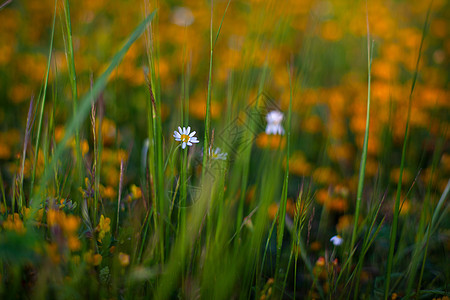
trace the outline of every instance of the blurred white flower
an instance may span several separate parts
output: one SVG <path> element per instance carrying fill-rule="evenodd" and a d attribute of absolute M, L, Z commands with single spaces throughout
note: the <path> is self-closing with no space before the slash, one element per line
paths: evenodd
<path fill-rule="evenodd" d="M 266 117 L 267 122 L 266 131 L 265 129 L 266 134 L 275 134 L 282 135 L 284 134 L 284 130 L 281 124 L 282 121 L 284 117 L 283 113 L 279 111 L 275 110 L 270 112 L 269 112 Z"/>
<path fill-rule="evenodd" d="M 198 137 L 194 137 L 196 131 L 190 132 L 191 128 L 188 126 L 187 128 L 183 127 L 184 128 L 178 127 L 178 131 L 174 131 L 174 133 L 173 137 L 174 137 L 176 141 L 182 142 L 182 148 L 185 149 L 187 145 L 192 147 L 193 143 L 197 143 L 199 142 L 197 138 Z"/>
<path fill-rule="evenodd" d="M 213 150 L 210 147 L 209 150 L 209 155 L 211 159 L 222 160 L 226 160 L 228 154 L 226 152 L 222 152 L 220 148 L 218 147 Z"/>
<path fill-rule="evenodd" d="M 171 20 L 172 22 L 173 23 L 179 26 L 186 27 L 191 25 L 194 21 L 194 16 L 191 10 L 185 7 L 176 7 L 173 12 Z"/>
<path fill-rule="evenodd" d="M 330 240 L 334 245 L 335 246 L 339 246 L 343 243 L 343 239 L 338 235 L 334 235 L 336 236 L 333 236 Z"/>

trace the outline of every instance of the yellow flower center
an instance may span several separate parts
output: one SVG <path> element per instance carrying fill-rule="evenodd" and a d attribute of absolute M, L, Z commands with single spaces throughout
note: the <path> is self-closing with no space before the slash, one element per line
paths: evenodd
<path fill-rule="evenodd" d="M 184 142 L 188 142 L 190 138 L 189 135 L 183 134 L 181 134 L 181 141 Z"/>

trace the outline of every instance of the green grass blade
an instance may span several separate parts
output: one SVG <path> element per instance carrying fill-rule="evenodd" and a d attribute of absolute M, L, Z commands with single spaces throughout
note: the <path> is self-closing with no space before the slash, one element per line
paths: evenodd
<path fill-rule="evenodd" d="M 74 117 L 72 117 L 66 128 L 64 137 L 57 146 L 52 159 L 52 168 L 48 168 L 45 170 L 40 183 L 40 189 L 42 192 L 53 172 L 51 171 L 56 165 L 61 158 L 66 144 L 76 131 L 76 128 L 79 128 L 90 112 L 92 100 L 96 101 L 99 95 L 105 87 L 108 81 L 110 75 L 119 64 L 126 53 L 131 46 L 142 34 L 157 12 L 155 11 L 147 16 L 136 28 L 128 38 L 124 45 L 122 47 L 113 57 L 108 67 L 94 84 L 92 90 L 84 95 L 81 99 L 79 109 Z M 38 202 L 33 202 L 33 208 L 32 213 L 35 213 L 38 205 Z"/>
<path fill-rule="evenodd" d="M 352 251 L 355 245 L 356 239 L 358 232 L 358 224 L 360 212 L 360 208 L 362 199 L 362 195 L 364 183 L 367 154 L 369 135 L 370 114 L 371 94 L 371 71 L 373 55 L 373 42 L 371 46 L 370 39 L 370 33 L 368 15 L 368 11 L 366 15 L 367 29 L 367 46 L 368 78 L 367 102 L 366 117 L 365 132 L 364 137 L 363 148 L 361 157 L 357 191 L 356 205 L 354 218 L 354 222 L 350 246 L 350 251 Z M 351 269 L 352 259 L 350 256 L 349 265 Z M 367 2 L 366 4 L 366 10 L 367 8 Z"/>
<path fill-rule="evenodd" d="M 48 80 L 50 68 L 51 59 L 53 50 L 53 44 L 55 27 L 56 15 L 57 4 L 57 0 L 55 0 L 53 20 L 51 37 L 46 72 L 42 97 L 40 101 L 41 106 L 40 107 L 38 122 L 37 129 L 37 135 L 35 143 L 35 153 L 32 173 L 30 189 L 30 194 L 34 193 L 33 192 L 34 184 L 36 174 L 36 170 L 38 158 L 39 150 L 40 137 L 42 128 L 42 122 L 44 110 Z"/>
<path fill-rule="evenodd" d="M 214 48 L 218 39 L 223 23 L 225 16 L 228 10 L 229 6 L 231 2 L 231 0 L 229 0 L 227 3 L 227 5 L 225 9 L 224 14 L 223 14 L 221 22 L 219 26 L 218 31 L 215 38 L 212 48 Z"/>
<path fill-rule="evenodd" d="M 289 165 L 290 153 L 291 131 L 292 103 L 293 97 L 293 92 L 292 75 L 293 77 L 292 67 L 288 65 L 289 80 L 290 88 L 290 94 L 288 114 L 287 123 L 287 133 L 286 131 L 287 138 L 286 161 L 286 165 L 285 172 L 282 195 L 278 212 L 277 248 L 276 261 L 276 273 L 275 278 L 278 279 L 278 271 L 280 268 L 280 260 L 282 244 L 283 240 L 285 223 L 286 211 L 287 198 L 289 178 Z M 277 282 L 277 280 L 274 281 Z"/>
<path fill-rule="evenodd" d="M 147 106 L 149 111 L 148 112 L 149 152 L 149 160 L 150 181 L 150 185 L 153 193 L 152 197 L 154 206 L 153 212 L 155 217 L 153 217 L 155 229 L 159 234 L 158 240 L 159 242 L 159 253 L 161 262 L 164 262 L 169 249 L 165 248 L 165 241 L 169 238 L 164 219 L 171 213 L 166 211 L 168 209 L 164 188 L 164 172 L 165 168 L 164 164 L 163 141 L 162 129 L 161 110 L 160 83 L 159 72 L 159 39 L 157 38 L 158 28 L 158 14 L 151 27 L 146 30 L 147 48 L 147 55 L 150 68 L 150 80 L 148 81 L 149 93 L 148 102 Z"/>
<path fill-rule="evenodd" d="M 209 71 L 208 82 L 207 95 L 206 108 L 205 121 L 204 146 L 203 150 L 202 173 L 202 177 L 204 177 L 207 166 L 208 159 L 209 154 L 208 150 L 209 146 L 210 130 L 211 107 L 210 109 L 211 101 L 212 77 L 213 53 L 213 0 L 211 0 L 211 8 L 210 31 L 210 52 Z"/>
<path fill-rule="evenodd" d="M 418 74 L 419 64 L 421 56 L 423 44 L 426 35 L 426 31 L 428 24 L 431 8 L 431 3 L 430 5 L 427 14 L 424 26 L 417 60 L 409 96 L 407 117 L 402 152 L 399 177 L 397 186 L 397 190 L 394 208 L 392 225 L 391 230 L 390 238 L 389 251 L 388 258 L 386 266 L 386 275 L 384 293 L 384 299 L 386 300 L 389 295 L 389 291 L 391 274 L 393 266 L 393 261 L 396 239 L 397 241 L 397 232 L 400 203 L 401 192 L 403 171 L 404 169 L 406 157 L 406 150 L 408 142 L 409 132 L 409 124 L 411 116 L 412 97 L 414 90 Z"/>
<path fill-rule="evenodd" d="M 426 233 L 426 239 L 424 252 L 417 287 L 417 295 L 419 295 L 424 271 L 427 254 L 430 238 L 439 222 L 439 215 L 447 197 L 449 193 L 450 189 L 450 180 L 449 180 L 441 197 L 434 211 L 431 223 Z M 442 216 L 443 216 L 445 212 L 449 207 L 448 203 L 443 211 Z M 409 284 L 408 286 L 407 295 L 409 295 L 409 292 L 412 286 L 412 283 L 410 288 Z M 411 273 L 411 278 L 414 278 L 415 273 Z"/>
<path fill-rule="evenodd" d="M 1 168 L 0 171 L 0 188 L 2 196 L 4 208 L 5 208 L 5 212 L 7 212 L 7 204 L 5 195 L 5 191 L 3 179 L 1 171 Z"/>
<path fill-rule="evenodd" d="M 67 37 L 66 52 L 66 57 L 68 66 L 69 76 L 69 80 L 71 85 L 72 97 L 73 113 L 75 117 L 77 110 L 78 102 L 77 79 L 75 66 L 75 62 L 73 46 L 72 35 L 72 30 L 70 10 L 69 0 L 65 0 L 63 4 L 64 15 L 66 28 L 66 32 L 64 33 Z M 84 176 L 82 168 L 83 168 L 79 133 L 81 128 L 77 127 L 75 129 L 75 141 L 77 168 L 77 173 L 76 180 L 78 184 Z M 94 225 L 96 221 L 96 216 L 94 214 Z M 97 203 L 94 204 L 97 206 Z"/>

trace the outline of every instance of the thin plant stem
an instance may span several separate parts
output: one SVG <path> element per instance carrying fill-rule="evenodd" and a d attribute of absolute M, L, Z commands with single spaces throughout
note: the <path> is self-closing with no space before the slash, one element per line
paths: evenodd
<path fill-rule="evenodd" d="M 208 150 L 209 146 L 210 126 L 211 120 L 210 122 L 211 113 L 210 109 L 211 103 L 212 76 L 213 54 L 213 5 L 214 1 L 211 0 L 211 5 L 210 28 L 210 54 L 209 69 L 208 82 L 207 97 L 206 106 L 205 123 L 204 146 L 203 150 L 202 173 L 202 177 L 204 177 L 206 170 L 207 164 L 209 157 L 208 158 L 209 152 Z"/>
<path fill-rule="evenodd" d="M 120 210 L 121 202 L 121 197 L 123 186 L 124 167 L 124 162 L 122 158 L 120 165 L 120 172 L 118 196 L 117 208 L 116 227 L 116 233 L 115 231 L 116 236 L 118 235 L 119 225 Z"/>
<path fill-rule="evenodd" d="M 19 203 L 19 210 L 22 210 L 23 201 L 24 197 L 23 188 L 24 173 L 25 165 L 26 152 L 28 145 L 29 139 L 31 132 L 32 119 L 33 105 L 34 96 L 32 96 L 30 101 L 28 113 L 27 118 L 25 134 L 23 150 L 22 155 L 22 161 L 20 175 L 20 183 L 19 188 L 20 186 Z"/>
<path fill-rule="evenodd" d="M 428 21 L 431 9 L 431 2 L 430 4 L 423 30 L 422 37 L 415 69 L 410 92 L 409 96 L 407 117 L 406 122 L 404 137 L 401 160 L 399 176 L 393 214 L 393 219 L 391 228 L 389 250 L 388 259 L 386 265 L 386 275 L 384 293 L 384 299 L 386 300 L 388 298 L 390 290 L 390 284 L 391 274 L 393 266 L 393 260 L 395 249 L 395 244 L 397 240 L 397 235 L 398 219 L 400 207 L 400 203 L 402 183 L 403 171 L 405 166 L 406 156 L 406 152 L 409 136 L 409 124 L 411 116 L 412 98 L 418 74 L 419 64 L 424 40 L 426 33 L 426 29 L 428 25 Z"/>
<path fill-rule="evenodd" d="M 290 93 L 288 114 L 287 123 L 287 133 L 286 131 L 287 138 L 286 161 L 286 166 L 285 170 L 283 187 L 281 199 L 280 204 L 278 211 L 277 245 L 276 262 L 276 268 L 275 281 L 276 283 L 279 275 L 278 271 L 280 268 L 280 261 L 284 232 L 286 213 L 287 195 L 288 191 L 289 177 L 289 165 L 290 153 L 291 131 L 292 104 L 293 96 L 293 90 L 292 75 L 293 77 L 292 66 L 288 65 L 287 69 L 289 76 Z M 287 268 L 286 272 L 290 271 Z"/>
<path fill-rule="evenodd" d="M 367 46 L 368 78 L 367 102 L 366 117 L 366 121 L 364 139 L 362 152 L 360 166 L 358 182 L 356 204 L 353 229 L 352 234 L 350 246 L 350 251 L 353 251 L 358 233 L 358 224 L 360 212 L 364 182 L 367 154 L 369 135 L 370 114 L 371 94 L 371 71 L 373 52 L 373 42 L 371 47 L 370 40 L 370 34 L 368 14 L 367 1 L 366 2 L 366 6 L 367 14 L 366 12 L 367 35 Z M 350 257 L 349 265 L 351 269 L 352 258 Z"/>
<path fill-rule="evenodd" d="M 47 66 L 42 97 L 40 101 L 41 106 L 40 106 L 38 122 L 37 129 L 37 134 L 35 144 L 35 153 L 32 174 L 31 178 L 30 191 L 31 195 L 33 192 L 34 184 L 36 173 L 36 169 L 38 160 L 40 139 L 42 124 L 42 120 L 43 118 L 47 87 L 51 61 L 53 49 L 53 44 L 55 27 L 56 15 L 57 4 L 57 0 L 55 0 L 53 20 L 51 37 L 48 57 L 47 62 Z M 30 196 L 30 201 L 32 199 Z"/>
<path fill-rule="evenodd" d="M 73 48 L 71 20 L 69 0 L 65 0 L 64 9 L 65 22 L 66 26 L 67 44 L 66 51 L 67 49 L 66 57 L 68 66 L 69 74 L 69 80 L 71 84 L 72 97 L 73 113 L 75 117 L 78 107 L 78 103 L 77 78 L 76 74 L 74 52 Z M 80 136 L 79 134 L 80 128 L 77 127 L 75 130 L 75 146 L 76 152 L 77 170 L 78 174 L 77 178 L 82 178 L 83 173 L 82 166 L 82 158 L 80 142 Z M 96 216 L 94 216 L 94 225 L 96 221 Z M 97 205 L 97 203 L 94 204 Z"/>
<path fill-rule="evenodd" d="M 94 84 L 92 90 L 84 95 L 81 99 L 79 109 L 76 114 L 67 124 L 64 136 L 61 141 L 56 147 L 50 165 L 51 167 L 45 169 L 41 178 L 38 194 L 44 190 L 50 177 L 53 175 L 54 169 L 64 152 L 65 146 L 74 133 L 76 128 L 81 126 L 82 121 L 89 115 L 92 103 L 92 99 L 96 100 L 99 95 L 106 85 L 109 77 L 112 72 L 120 62 L 128 50 L 131 46 L 143 32 L 156 13 L 154 12 L 147 16 L 135 29 L 128 37 L 124 45 L 112 58 L 107 69 L 105 70 Z M 29 220 L 33 218 L 37 210 L 38 203 L 33 202 Z"/>
<path fill-rule="evenodd" d="M 6 213 L 7 211 L 7 204 L 5 195 L 5 191 L 3 179 L 1 171 L 1 168 L 0 171 L 0 187 L 2 195 L 3 203 L 5 211 Z"/>

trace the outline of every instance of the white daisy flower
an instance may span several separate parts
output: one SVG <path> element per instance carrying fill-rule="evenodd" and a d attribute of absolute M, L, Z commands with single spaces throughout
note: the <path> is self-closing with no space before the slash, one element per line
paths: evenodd
<path fill-rule="evenodd" d="M 228 154 L 226 152 L 222 152 L 220 148 L 218 147 L 213 150 L 210 147 L 209 150 L 209 155 L 211 159 L 220 160 L 226 160 Z"/>
<path fill-rule="evenodd" d="M 188 126 L 187 128 L 183 127 L 182 129 L 179 125 L 178 130 L 179 131 L 174 131 L 174 133 L 173 137 L 174 137 L 176 141 L 182 142 L 182 149 L 186 149 L 186 145 L 191 146 L 194 144 L 192 143 L 197 143 L 200 141 L 194 136 L 196 132 L 197 131 L 190 132 L 191 128 Z"/>
<path fill-rule="evenodd" d="M 340 246 L 343 242 L 344 241 L 340 235 L 336 235 L 334 236 L 329 240 L 335 245 L 333 246 Z"/>
<path fill-rule="evenodd" d="M 267 122 L 266 131 L 265 129 L 266 134 L 282 135 L 284 134 L 284 130 L 281 124 L 282 120 L 283 122 L 284 115 L 282 112 L 275 110 L 270 112 L 269 112 L 266 117 Z"/>

